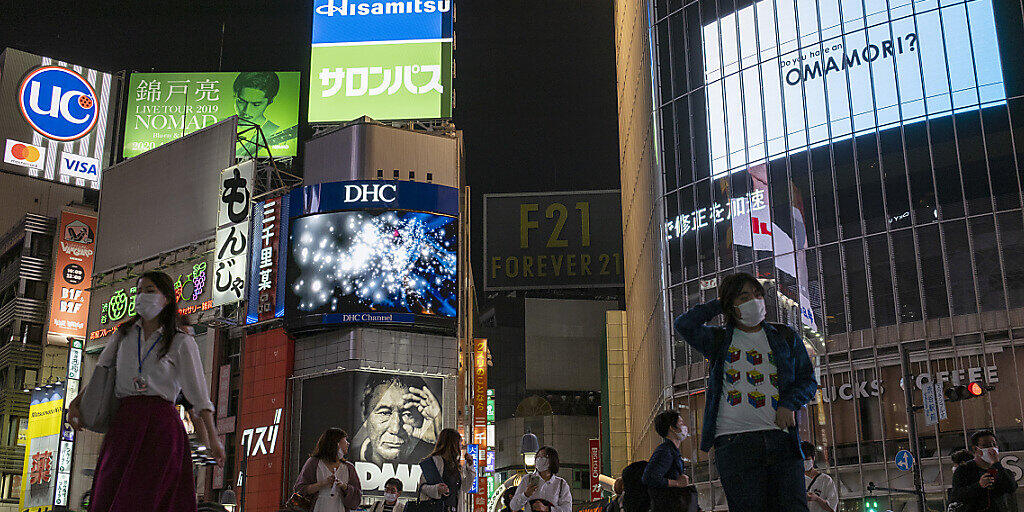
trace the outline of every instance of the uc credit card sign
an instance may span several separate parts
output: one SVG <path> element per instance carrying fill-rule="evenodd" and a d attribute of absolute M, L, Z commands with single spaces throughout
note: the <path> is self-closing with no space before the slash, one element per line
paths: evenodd
<path fill-rule="evenodd" d="M 310 70 L 309 122 L 344 122 L 366 115 L 381 120 L 446 118 L 452 115 L 452 15 L 454 7 L 452 0 L 407 0 L 385 1 L 350 0 L 315 0 Z"/>

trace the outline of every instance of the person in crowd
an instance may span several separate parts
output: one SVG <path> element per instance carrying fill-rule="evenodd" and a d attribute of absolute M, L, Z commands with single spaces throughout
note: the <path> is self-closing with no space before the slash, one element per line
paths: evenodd
<path fill-rule="evenodd" d="M 623 490 L 623 512 L 648 512 L 650 509 L 650 497 L 646 486 L 643 482 L 642 478 L 648 464 L 648 461 L 636 461 L 626 466 L 622 472 Z"/>
<path fill-rule="evenodd" d="M 572 497 L 570 488 L 567 482 L 557 474 L 560 468 L 560 464 L 558 452 L 550 446 L 543 446 L 538 451 L 535 458 L 535 471 L 527 475 L 520 483 L 514 496 L 511 501 L 511 509 L 516 510 L 524 510 L 536 512 L 572 512 Z"/>
<path fill-rule="evenodd" d="M 754 512 L 769 511 L 808 512 L 796 413 L 816 394 L 817 384 L 811 362 L 800 336 L 787 326 L 765 322 L 766 311 L 763 285 L 750 274 L 738 273 L 724 278 L 719 287 L 719 298 L 695 307 L 675 320 L 674 327 L 684 340 L 710 361 L 707 396 L 700 448 L 705 451 L 715 450 L 714 459 L 731 512 Z M 725 327 L 716 327 L 705 325 L 720 314 L 724 315 Z"/>
<path fill-rule="evenodd" d="M 400 479 L 392 477 L 385 482 L 385 492 L 383 498 L 375 503 L 370 512 L 403 512 L 404 508 L 404 504 L 398 502 L 398 498 L 401 494 L 403 490 L 403 485 Z"/>
<path fill-rule="evenodd" d="M 804 457 L 804 465 L 808 507 L 811 512 L 837 512 L 839 499 L 837 487 L 832 478 L 828 475 L 818 470 L 815 460 L 816 448 L 812 443 L 805 441 L 801 444 Z"/>
<path fill-rule="evenodd" d="M 132 512 L 140 510 L 159 512 L 197 511 L 197 501 L 188 439 L 174 402 L 180 391 L 193 404 L 208 440 L 209 454 L 221 465 L 224 460 L 224 448 L 217 435 L 214 412 L 197 343 L 183 328 L 186 322 L 180 317 L 173 282 L 166 273 L 152 271 L 141 274 L 136 283 L 135 314 L 116 329 L 100 355 L 98 365 L 116 369 L 115 395 L 121 403 L 111 421 L 100 450 L 91 493 L 90 512 Z M 76 430 L 82 427 L 79 395 L 69 405 L 68 421 Z"/>
<path fill-rule="evenodd" d="M 610 499 L 606 506 L 604 507 L 603 512 L 623 512 L 623 481 L 621 477 L 616 479 L 613 485 L 614 496 L 610 498 Z"/>
<path fill-rule="evenodd" d="M 976 431 L 971 437 L 970 444 L 974 458 L 960 465 L 954 472 L 951 493 L 952 500 L 965 506 L 967 512 L 1009 512 L 1018 510 L 1014 496 L 1018 486 L 1012 473 L 1000 464 L 998 443 L 994 432 L 987 430 Z"/>
<path fill-rule="evenodd" d="M 501 496 L 501 500 L 503 507 L 499 512 L 516 512 L 511 509 L 511 500 L 517 491 L 517 487 L 510 487 L 505 490 Z"/>
<path fill-rule="evenodd" d="M 470 464 L 460 435 L 456 429 L 446 428 L 439 432 L 435 446 L 430 456 L 420 462 L 421 474 L 418 494 L 420 500 L 437 500 L 442 502 L 446 512 L 452 512 L 465 509 L 469 488 L 477 477 L 476 469 Z"/>
<path fill-rule="evenodd" d="M 345 512 L 359 508 L 362 496 L 361 483 L 354 465 L 344 459 L 349 447 L 348 434 L 340 428 L 328 428 L 320 436 L 313 451 L 303 466 L 298 477 L 293 490 L 307 496 L 316 496 L 312 512 Z"/>
<path fill-rule="evenodd" d="M 655 430 L 664 440 L 654 451 L 644 471 L 642 479 L 647 488 L 651 498 L 650 505 L 652 510 L 669 512 L 678 511 L 684 512 L 690 509 L 689 504 L 695 497 L 687 488 L 690 484 L 690 480 L 686 473 L 679 448 L 686 435 L 687 429 L 680 414 L 674 410 L 660 412 L 655 418 L 654 423 Z"/>

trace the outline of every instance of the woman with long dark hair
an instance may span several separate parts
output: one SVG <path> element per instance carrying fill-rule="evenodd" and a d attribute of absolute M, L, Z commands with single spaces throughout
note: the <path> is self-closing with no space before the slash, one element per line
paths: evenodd
<path fill-rule="evenodd" d="M 111 420 L 100 451 L 93 482 L 90 512 L 185 512 L 198 510 L 189 443 L 185 430 L 174 403 L 180 392 L 194 406 L 205 429 L 211 455 L 222 465 L 225 455 L 214 424 L 214 412 L 196 340 L 184 330 L 185 321 L 180 318 L 173 282 L 167 273 L 153 271 L 142 274 L 137 281 L 136 314 L 119 326 L 100 355 L 98 365 L 116 369 L 115 395 L 119 400 L 119 408 Z M 82 427 L 78 397 L 69 406 L 69 420 L 76 429 Z"/>
<path fill-rule="evenodd" d="M 440 431 L 434 450 L 429 457 L 420 462 L 422 473 L 419 483 L 419 500 L 441 501 L 446 512 L 465 509 L 465 499 L 472 483 L 478 477 L 475 469 L 468 463 L 460 434 L 455 429 L 447 428 Z"/>
<path fill-rule="evenodd" d="M 295 484 L 294 491 L 308 496 L 315 496 L 315 503 L 312 512 L 345 512 L 359 507 L 361 500 L 361 484 L 354 465 L 345 459 L 349 446 L 348 435 L 344 430 L 337 428 L 330 428 L 322 433 L 313 452 L 305 463 Z"/>
<path fill-rule="evenodd" d="M 571 490 L 567 482 L 557 474 L 560 469 L 560 462 L 558 453 L 553 447 L 543 446 L 537 451 L 535 459 L 535 472 L 526 475 L 520 483 L 514 496 L 511 501 L 511 509 L 516 510 L 524 510 L 534 512 L 572 512 L 572 499 Z"/>

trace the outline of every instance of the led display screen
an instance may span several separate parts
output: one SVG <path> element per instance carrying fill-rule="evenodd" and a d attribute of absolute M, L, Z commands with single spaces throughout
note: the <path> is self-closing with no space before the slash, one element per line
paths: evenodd
<path fill-rule="evenodd" d="M 1005 102 L 1006 94 L 991 0 L 944 1 L 928 0 L 893 2 L 853 0 L 798 0 L 791 2 L 762 0 L 704 26 L 702 37 L 712 175 L 718 177 L 793 152 L 874 131 Z"/>
<path fill-rule="evenodd" d="M 457 311 L 457 283 L 458 223 L 456 218 L 429 213 L 374 209 L 333 212 L 309 215 L 292 220 L 289 236 L 288 267 L 285 307 L 287 316 L 292 324 L 380 323 L 413 323 L 424 317 L 455 318 Z"/>

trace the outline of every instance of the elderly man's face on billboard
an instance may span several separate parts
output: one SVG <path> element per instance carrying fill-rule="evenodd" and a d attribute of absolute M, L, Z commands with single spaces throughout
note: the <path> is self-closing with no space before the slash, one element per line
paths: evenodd
<path fill-rule="evenodd" d="M 372 449 L 371 456 L 377 462 L 401 460 L 409 456 L 416 447 L 418 440 L 432 445 L 436 440 L 436 426 L 440 419 L 440 405 L 428 387 L 407 386 L 399 382 L 392 381 L 375 386 L 371 392 L 371 400 L 364 426 L 368 429 L 368 436 Z"/>

